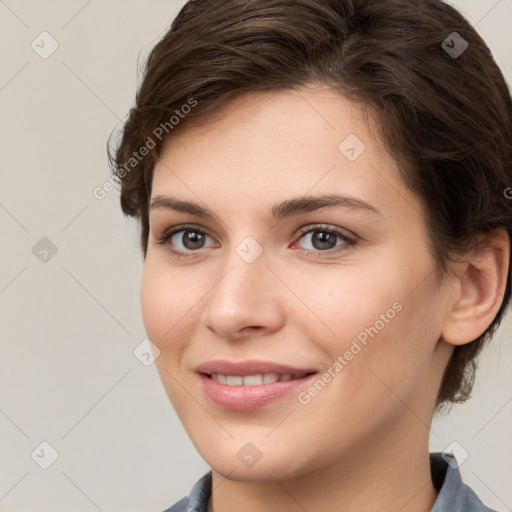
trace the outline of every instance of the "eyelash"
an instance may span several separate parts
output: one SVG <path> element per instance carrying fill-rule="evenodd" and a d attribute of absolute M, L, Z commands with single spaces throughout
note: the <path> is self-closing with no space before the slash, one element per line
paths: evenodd
<path fill-rule="evenodd" d="M 339 253 L 357 244 L 357 239 L 348 236 L 336 228 L 324 225 L 311 225 L 300 229 L 298 242 L 307 234 L 317 232 L 327 233 L 340 238 L 345 243 L 340 246 L 336 246 L 335 248 L 323 251 L 317 250 L 304 250 L 306 255 L 314 257 L 323 257 L 322 254 L 327 253 L 328 257 Z M 156 240 L 156 244 L 165 245 L 172 236 L 182 231 L 191 231 L 205 236 L 209 236 L 206 232 L 191 224 L 185 224 L 170 228 L 163 233 L 161 237 Z M 171 249 L 175 256 L 179 258 L 185 258 L 194 257 L 193 254 L 196 253 L 205 252 L 200 250 L 194 251 L 181 252 Z"/>

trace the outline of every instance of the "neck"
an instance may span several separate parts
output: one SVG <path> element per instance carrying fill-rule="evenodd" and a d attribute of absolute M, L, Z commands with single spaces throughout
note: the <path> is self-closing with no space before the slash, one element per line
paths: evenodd
<path fill-rule="evenodd" d="M 383 444 L 367 440 L 364 450 L 357 450 L 338 459 L 332 464 L 315 471 L 302 474 L 291 479 L 281 480 L 267 475 L 277 475 L 278 470 L 270 468 L 263 472 L 265 481 L 237 481 L 227 479 L 212 469 L 212 486 L 214 490 L 208 504 L 208 512 L 234 512 L 242 508 L 246 512 L 258 512 L 262 510 L 269 512 L 316 510 L 327 512 L 359 512 L 363 510 L 370 512 L 397 511 L 404 512 L 430 512 L 438 495 L 431 479 L 427 432 L 423 425 L 422 442 L 410 435 Z"/>

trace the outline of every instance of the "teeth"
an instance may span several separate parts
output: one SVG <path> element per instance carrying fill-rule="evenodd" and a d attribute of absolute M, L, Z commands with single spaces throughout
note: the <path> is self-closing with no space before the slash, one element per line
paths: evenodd
<path fill-rule="evenodd" d="M 278 382 L 293 380 L 304 377 L 306 374 L 295 375 L 289 374 L 266 373 L 262 374 L 257 374 L 245 376 L 233 376 L 221 374 L 211 374 L 212 379 L 228 385 L 238 385 L 255 386 L 265 384 L 270 384 Z"/>
<path fill-rule="evenodd" d="M 243 377 L 239 376 L 226 376 L 226 384 L 229 385 L 242 385 L 243 383 Z"/>
<path fill-rule="evenodd" d="M 263 382 L 263 378 L 262 374 L 258 374 L 256 375 L 251 375 L 243 377 L 243 384 L 246 385 L 261 385 Z"/>
<path fill-rule="evenodd" d="M 267 374 L 263 374 L 263 384 L 271 384 L 279 381 L 279 374 L 273 373 L 269 373 Z"/>

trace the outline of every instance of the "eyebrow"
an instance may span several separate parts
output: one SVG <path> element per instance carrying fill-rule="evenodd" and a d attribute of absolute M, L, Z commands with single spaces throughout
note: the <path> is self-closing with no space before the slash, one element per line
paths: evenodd
<path fill-rule="evenodd" d="M 340 207 L 367 212 L 371 212 L 378 215 L 383 215 L 376 207 L 369 203 L 357 198 L 335 194 L 315 196 L 304 196 L 288 199 L 273 206 L 270 210 L 270 218 L 280 219 L 325 208 Z M 198 204 L 192 202 L 180 200 L 169 196 L 157 195 L 151 201 L 149 210 L 166 209 L 189 214 L 208 220 L 212 220 L 219 217 L 213 211 Z"/>

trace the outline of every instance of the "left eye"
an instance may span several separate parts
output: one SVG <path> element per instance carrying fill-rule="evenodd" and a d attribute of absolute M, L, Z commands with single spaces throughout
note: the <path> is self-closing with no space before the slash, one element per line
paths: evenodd
<path fill-rule="evenodd" d="M 303 233 L 299 240 L 309 240 L 309 243 L 313 246 L 313 250 L 324 252 L 335 248 L 336 247 L 353 244 L 355 242 L 353 239 L 349 238 L 339 231 L 332 228 L 315 228 Z M 342 244 L 337 244 L 337 240 L 341 240 Z M 311 251 L 311 249 L 306 248 L 307 251 Z"/>

